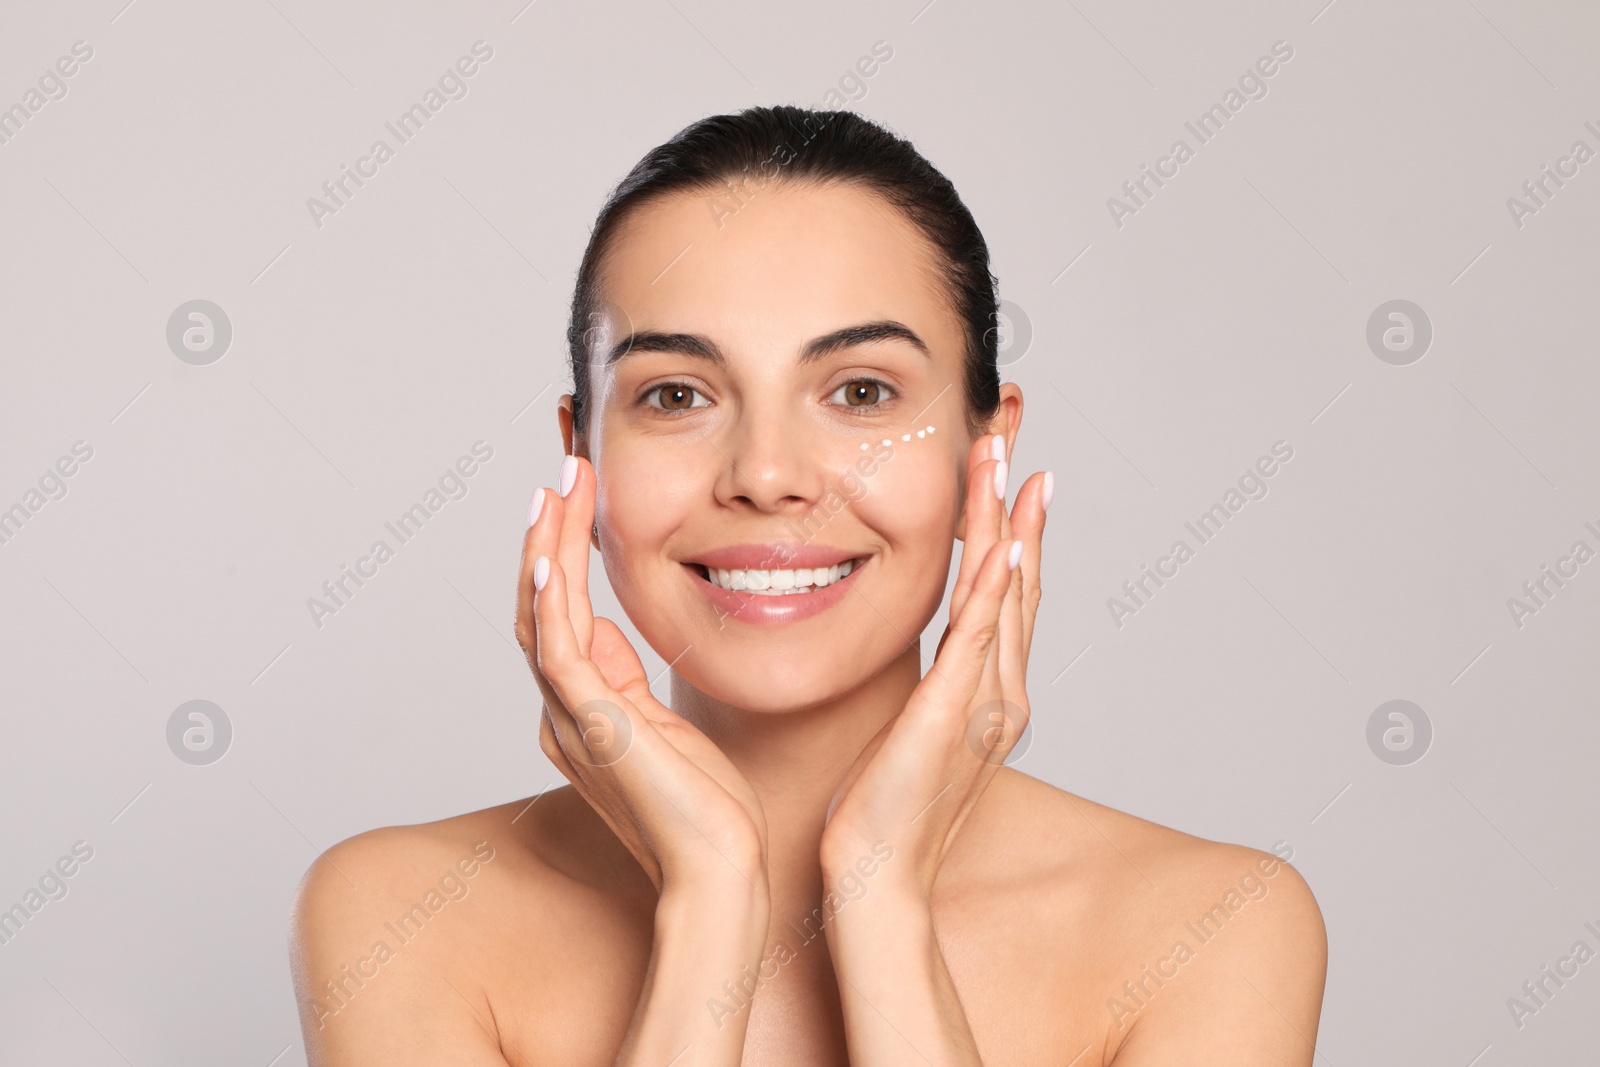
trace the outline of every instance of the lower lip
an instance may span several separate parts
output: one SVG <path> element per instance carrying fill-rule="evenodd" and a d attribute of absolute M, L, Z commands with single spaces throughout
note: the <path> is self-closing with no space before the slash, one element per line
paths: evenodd
<path fill-rule="evenodd" d="M 720 617 L 755 624 L 781 624 L 801 621 L 821 613 L 837 603 L 847 595 L 848 588 L 868 561 L 861 561 L 854 566 L 850 574 L 819 590 L 804 594 L 764 595 L 726 589 L 703 577 L 694 566 L 686 565 L 692 579 L 718 611 Z"/>

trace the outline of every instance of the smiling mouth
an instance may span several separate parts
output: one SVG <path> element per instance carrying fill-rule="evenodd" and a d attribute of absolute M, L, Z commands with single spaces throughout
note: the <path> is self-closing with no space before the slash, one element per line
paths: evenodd
<path fill-rule="evenodd" d="M 779 569 L 718 568 L 696 563 L 685 564 L 702 579 L 725 590 L 763 596 L 784 596 L 809 594 L 828 587 L 840 581 L 867 562 L 868 557 L 857 557 L 827 566 Z"/>

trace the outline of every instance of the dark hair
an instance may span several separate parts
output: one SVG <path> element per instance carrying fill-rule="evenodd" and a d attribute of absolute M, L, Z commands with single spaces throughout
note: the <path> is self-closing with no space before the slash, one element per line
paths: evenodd
<path fill-rule="evenodd" d="M 949 180 L 904 139 L 851 111 L 822 111 L 786 106 L 749 108 L 734 114 L 711 116 L 687 126 L 668 141 L 649 151 L 609 195 L 597 219 L 578 272 L 568 329 L 575 431 L 585 431 L 588 411 L 588 326 L 600 309 L 599 280 L 606 252 L 630 219 L 643 208 L 674 193 L 729 190 L 734 183 L 771 181 L 852 183 L 878 194 L 902 211 L 940 252 L 952 306 L 964 324 L 966 343 L 964 383 L 968 431 L 974 433 L 995 411 L 1000 400 L 997 361 L 997 280 L 990 271 L 988 248 L 975 220 Z"/>

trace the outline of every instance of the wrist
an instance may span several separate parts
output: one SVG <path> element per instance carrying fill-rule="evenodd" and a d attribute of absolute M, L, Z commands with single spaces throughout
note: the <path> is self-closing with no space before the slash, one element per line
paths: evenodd
<path fill-rule="evenodd" d="M 898 851 L 886 841 L 880 840 L 870 845 L 842 848 L 825 844 L 819 856 L 824 889 L 850 901 L 876 896 L 904 907 L 926 907 L 930 889 L 908 852 Z"/>
<path fill-rule="evenodd" d="M 893 945 L 909 959 L 921 956 L 925 950 L 932 951 L 937 942 L 931 907 L 926 897 L 913 887 L 888 883 L 872 887 L 858 899 L 847 901 L 833 913 L 832 921 L 825 927 L 830 951 L 839 965 L 848 969 L 872 965 L 881 958 L 886 945 Z"/>
<path fill-rule="evenodd" d="M 656 914 L 658 930 L 663 921 L 673 926 L 687 926 L 698 930 L 719 929 L 734 933 L 753 934 L 764 940 L 771 909 L 770 896 L 764 881 L 752 883 L 737 877 L 717 878 L 667 878 L 657 902 Z"/>

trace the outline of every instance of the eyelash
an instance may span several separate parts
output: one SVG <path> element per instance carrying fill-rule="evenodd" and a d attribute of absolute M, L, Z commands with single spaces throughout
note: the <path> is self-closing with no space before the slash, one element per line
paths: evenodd
<path fill-rule="evenodd" d="M 837 405 L 853 416 L 865 416 L 881 409 L 899 396 L 898 391 L 886 381 L 872 376 L 855 376 L 843 382 L 834 393 L 858 383 L 871 383 L 888 395 L 871 405 L 855 405 L 843 404 Z M 655 384 L 646 389 L 639 401 L 665 416 L 675 418 L 709 405 L 705 404 L 692 405 L 685 409 L 666 409 L 653 402 L 663 390 L 675 388 L 689 391 L 697 396 L 703 396 L 699 390 L 687 382 L 668 381 Z"/>

